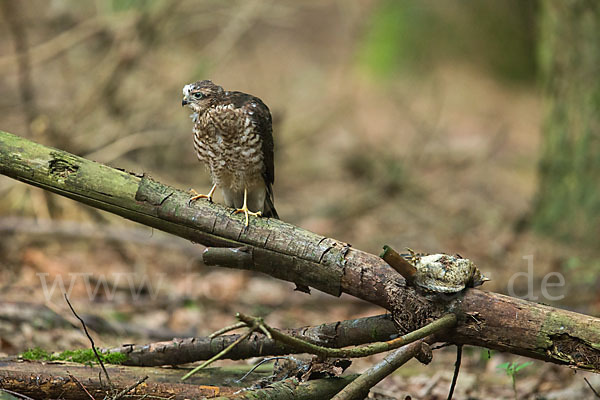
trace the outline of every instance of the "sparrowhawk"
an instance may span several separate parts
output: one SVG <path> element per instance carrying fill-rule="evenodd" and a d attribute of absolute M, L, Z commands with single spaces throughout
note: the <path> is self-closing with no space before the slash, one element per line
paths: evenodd
<path fill-rule="evenodd" d="M 208 167 L 214 185 L 207 195 L 197 195 L 191 198 L 190 202 L 200 198 L 207 198 L 210 202 L 217 186 L 221 187 L 225 204 L 236 208 L 235 213 L 245 213 L 245 225 L 248 226 L 249 215 L 279 218 L 273 204 L 272 186 L 274 181 L 273 141 L 272 132 L 272 119 L 269 109 L 259 98 L 238 91 L 228 91 L 208 80 L 202 80 L 184 86 L 182 106 L 187 106 L 194 112 L 190 115 L 193 121 L 194 145 L 198 159 Z"/>

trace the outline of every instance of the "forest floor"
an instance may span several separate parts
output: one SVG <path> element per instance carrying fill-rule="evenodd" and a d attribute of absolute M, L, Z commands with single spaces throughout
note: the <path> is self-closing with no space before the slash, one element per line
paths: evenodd
<path fill-rule="evenodd" d="M 330 49 L 307 53 L 300 38 L 283 63 L 273 66 L 262 54 L 287 48 L 295 29 L 277 37 L 272 26 L 261 33 L 270 37 L 232 55 L 227 70 L 214 68 L 213 79 L 261 96 L 273 111 L 276 148 L 275 206 L 284 221 L 352 244 L 355 248 L 378 254 L 384 244 L 424 252 L 458 253 L 474 261 L 490 279 L 481 289 L 515 295 L 594 316 L 600 311 L 597 274 L 600 262 L 593 252 L 521 229 L 530 212 L 536 191 L 536 169 L 540 146 L 543 109 L 536 86 L 499 82 L 480 70 L 457 62 L 438 65 L 421 78 L 410 73 L 388 85 L 377 85 L 359 76 L 354 69 L 329 58 L 348 56 L 327 53 Z M 97 345 L 107 347 L 207 334 L 234 322 L 235 312 L 264 316 L 272 327 L 290 328 L 379 314 L 384 310 L 345 295 L 338 299 L 313 290 L 311 296 L 294 290 L 294 285 L 257 274 L 203 266 L 201 259 L 203 247 L 93 210 L 0 176 L 0 355 L 13 355 L 36 346 L 52 352 L 90 346 L 81 329 L 63 325 L 40 311 L 45 307 L 68 320 L 71 314 L 61 294 L 64 288 L 80 315 L 95 317 Z M 209 189 L 208 177 L 191 150 L 191 127 L 186 111 L 177 108 L 182 76 L 188 76 L 193 67 L 175 54 L 182 44 L 151 53 L 152 61 L 142 61 L 135 79 L 159 82 L 160 90 L 147 86 L 146 115 L 133 108 L 128 123 L 99 123 L 104 114 L 54 128 L 69 132 L 77 128 L 80 135 L 37 136 L 40 141 L 122 168 L 145 173 L 181 188 Z M 464 353 L 455 399 L 539 399 L 590 398 L 594 396 L 583 378 L 600 389 L 600 377 L 537 361 L 517 372 L 513 391 L 512 379 L 501 366 L 504 362 L 525 363 L 529 359 L 468 346 Z M 370 397 L 384 399 L 445 399 L 453 371 L 455 349 L 450 347 L 434 351 L 434 361 L 426 367 L 413 360 L 374 388 Z M 13 104 L 0 129 L 25 135 L 17 126 L 18 106 Z M 148 134 L 148 144 L 127 149 L 126 134 Z M 354 361 L 349 371 L 360 372 L 383 357 L 376 356 Z M 543 280 L 553 271 L 564 277 L 564 286 L 542 287 Z M 164 122 L 141 123 L 139 131 L 131 127 L 151 113 Z M 152 68 L 169 59 L 170 73 Z M 313 35 L 328 37 L 324 23 Z M 124 82 L 125 100 L 135 84 Z M 250 71 L 257 73 L 256 80 L 246 79 Z M 292 65 L 303 73 L 293 74 Z M 49 87 L 60 84 L 49 79 Z"/>
<path fill-rule="evenodd" d="M 296 160 L 278 169 L 277 204 L 282 218 L 298 225 L 351 243 L 354 247 L 377 253 L 384 243 L 398 248 L 409 247 L 421 251 L 458 253 L 475 261 L 492 279 L 482 289 L 507 293 L 512 274 L 529 271 L 526 256 L 534 255 L 532 274 L 533 296 L 540 296 L 541 278 L 550 271 L 563 272 L 567 283 L 563 290 L 549 293 L 554 296 L 566 295 L 562 301 L 539 301 L 594 314 L 598 304 L 595 292 L 569 263 L 570 248 L 528 232 L 518 233 L 514 227 L 528 209 L 535 186 L 534 158 L 539 111 L 533 95 L 518 90 L 502 94 L 479 112 L 456 123 L 444 122 L 443 126 L 464 126 L 426 139 L 421 155 L 401 154 L 396 161 L 391 155 L 404 145 L 396 143 L 382 151 L 381 159 L 364 156 L 364 148 L 378 149 L 365 138 L 343 141 L 348 132 L 326 132 L 308 166 Z M 293 291 L 293 285 L 253 273 L 202 266 L 202 247 L 110 216 L 106 217 L 111 223 L 99 225 L 8 216 L 1 219 L 3 261 L 1 293 L 5 315 L 15 303 L 24 310 L 22 315 L 38 315 L 33 311 L 44 304 L 63 317 L 71 315 L 61 293 L 64 287 L 81 315 L 100 317 L 98 344 L 105 347 L 207 334 L 232 323 L 236 312 L 265 316 L 270 326 L 288 328 L 379 314 L 383 310 L 345 295 L 338 299 L 313 290 L 311 295 Z M 445 397 L 453 371 L 454 348 L 436 350 L 432 365 L 422 366 L 413 360 L 373 390 L 374 398 L 395 398 L 432 399 Z M 0 320 L 1 353 L 9 355 L 34 347 L 57 351 L 88 346 L 87 338 L 80 330 L 39 317 Z M 514 398 L 511 378 L 500 366 L 506 362 L 524 363 L 528 359 L 475 348 L 466 348 L 455 398 Z M 572 398 L 590 394 L 583 377 L 600 386 L 598 377 L 535 361 L 516 375 L 517 398 Z M 396 176 L 380 176 L 390 172 L 387 163 L 401 162 L 403 180 L 398 184 Z M 350 370 L 362 371 L 382 356 L 356 360 Z M 528 279 L 521 277 L 515 280 L 514 293 L 526 296 Z M 484 127 L 492 133 L 484 139 L 468 137 L 468 131 L 477 132 Z M 351 148 L 338 155 L 330 150 L 342 142 Z M 352 161 L 375 164 L 353 172 Z M 460 75 L 439 80 L 460 86 Z M 489 82 L 481 81 L 479 90 L 486 93 Z M 305 174 L 297 173 L 302 168 L 316 169 Z M 322 181 L 314 177 L 326 168 Z M 449 114 L 461 114 L 459 110 L 445 110 Z M 521 126 L 508 128 L 515 120 Z M 377 110 L 363 110 L 371 116 Z M 452 86 L 443 91 L 452 94 Z"/>

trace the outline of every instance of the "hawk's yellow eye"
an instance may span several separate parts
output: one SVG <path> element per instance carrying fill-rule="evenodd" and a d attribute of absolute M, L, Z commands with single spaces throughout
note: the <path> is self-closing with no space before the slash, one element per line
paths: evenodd
<path fill-rule="evenodd" d="M 195 92 L 197 93 L 193 93 L 193 97 L 197 99 L 201 99 L 203 96 L 204 95 L 200 92 Z"/>

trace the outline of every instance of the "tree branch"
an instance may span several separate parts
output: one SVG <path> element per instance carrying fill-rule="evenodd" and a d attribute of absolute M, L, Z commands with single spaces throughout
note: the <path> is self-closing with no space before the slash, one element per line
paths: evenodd
<path fill-rule="evenodd" d="M 357 358 L 364 357 L 396 349 L 424 338 L 439 331 L 451 328 L 456 324 L 456 316 L 453 314 L 447 314 L 439 319 L 421 328 L 397 338 L 388 341 L 371 343 L 349 348 L 332 348 L 319 346 L 287 334 L 281 332 L 266 325 L 263 325 L 276 341 L 283 343 L 295 349 L 299 352 L 303 352 L 317 355 L 323 358 Z M 263 324 L 262 319 L 251 317 L 238 313 L 238 318 L 249 326 L 253 327 L 260 323 Z"/>
<path fill-rule="evenodd" d="M 390 310 L 401 333 L 413 331 L 451 311 L 459 317 L 456 330 L 437 338 L 459 344 L 476 345 L 579 368 L 600 371 L 600 319 L 477 289 L 469 289 L 452 297 L 424 296 L 405 284 L 404 279 L 377 256 L 351 248 L 348 244 L 316 234 L 278 220 L 254 218 L 245 230 L 243 216 L 231 216 L 229 208 L 199 200 L 192 206 L 186 205 L 189 195 L 185 192 L 162 184 L 145 175 L 138 175 L 119 170 L 0 131 L 0 173 L 132 220 L 208 246 L 237 248 L 246 246 L 253 256 L 250 265 L 230 265 L 230 267 L 248 268 L 268 274 L 276 278 L 312 287 L 335 296 L 346 293 Z"/>
<path fill-rule="evenodd" d="M 344 388 L 331 399 L 334 400 L 358 400 L 366 398 L 371 388 L 403 365 L 414 357 L 421 358 L 426 358 L 426 365 L 430 362 L 432 357 L 432 353 L 424 338 L 397 349 L 386 356 L 382 361 L 371 367 Z"/>
<path fill-rule="evenodd" d="M 121 364 L 132 366 L 144 366 L 177 365 L 209 359 L 236 341 L 241 336 L 236 334 L 216 337 L 201 337 L 178 339 L 141 345 L 127 345 L 110 349 L 103 349 L 102 353 L 123 353 L 129 358 Z M 389 315 L 374 316 L 319 325 L 315 326 L 284 330 L 282 332 L 324 347 L 339 348 L 373 342 L 379 342 L 389 340 L 398 333 Z M 260 333 L 254 333 L 245 341 L 238 345 L 223 358 L 236 360 L 254 357 L 293 354 L 300 353 L 297 349 L 271 339 Z"/>

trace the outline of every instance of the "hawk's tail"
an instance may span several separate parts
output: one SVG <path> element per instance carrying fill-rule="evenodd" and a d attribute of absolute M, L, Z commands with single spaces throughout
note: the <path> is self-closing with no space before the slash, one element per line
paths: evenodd
<path fill-rule="evenodd" d="M 266 217 L 279 219 L 279 217 L 276 211 L 274 206 L 272 188 L 268 184 L 267 190 L 267 194 L 265 199 L 264 208 L 262 215 L 262 216 Z"/>

